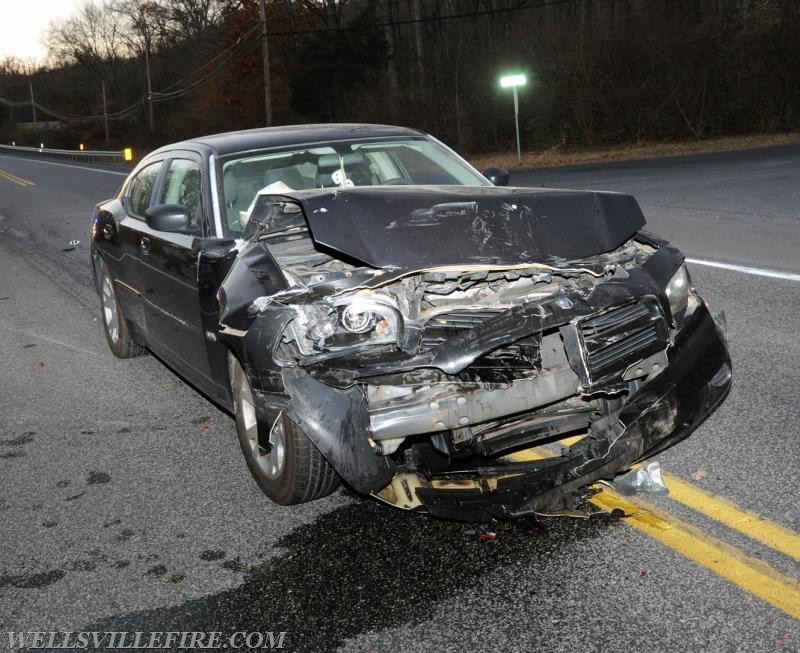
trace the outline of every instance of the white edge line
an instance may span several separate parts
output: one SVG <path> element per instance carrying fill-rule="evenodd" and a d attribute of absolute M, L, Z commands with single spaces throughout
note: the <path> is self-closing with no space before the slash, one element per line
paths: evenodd
<path fill-rule="evenodd" d="M 686 262 L 692 264 L 730 270 L 753 275 L 793 281 L 800 281 L 800 274 L 766 269 L 719 262 L 700 259 L 686 258 Z"/>
<path fill-rule="evenodd" d="M 686 258 L 685 261 L 692 264 L 730 270 L 752 275 L 794 281 L 800 281 L 800 274 L 779 271 L 699 259 Z M 101 169 L 84 166 L 61 163 L 36 159 L 28 159 L 39 163 L 74 168 L 127 177 L 129 173 Z M 218 235 L 222 235 L 221 217 L 218 212 L 218 203 L 216 183 L 216 179 L 212 174 L 211 186 L 214 216 Z M 211 172 L 214 173 L 214 162 L 212 154 L 211 161 Z M 1 154 L 0 157 L 18 159 L 20 158 Z"/>
<path fill-rule="evenodd" d="M 26 157 L 15 157 L 7 155 L 0 155 L 0 157 L 18 160 L 24 160 L 39 163 L 79 169 L 92 171 L 102 173 L 128 177 L 129 172 L 124 172 L 114 171 L 94 168 L 85 166 L 61 163 Z"/>

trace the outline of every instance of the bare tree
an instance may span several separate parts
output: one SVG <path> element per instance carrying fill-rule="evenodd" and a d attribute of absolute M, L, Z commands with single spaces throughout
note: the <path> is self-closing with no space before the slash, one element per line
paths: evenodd
<path fill-rule="evenodd" d="M 241 8 L 243 0 L 161 0 L 160 4 L 166 9 L 168 20 L 168 29 L 177 39 L 188 40 L 200 39 L 217 30 L 226 19 Z"/>
<path fill-rule="evenodd" d="M 535 148 L 623 143 L 640 139 L 703 138 L 746 132 L 800 129 L 800 19 L 796 0 L 520 0 L 266 0 L 276 121 L 359 119 L 378 122 L 396 121 L 431 131 L 470 152 L 508 146 L 514 134 L 506 96 L 496 86 L 500 72 L 514 68 L 530 74 L 519 106 L 523 141 Z M 96 111 L 92 92 L 70 92 L 68 87 L 105 80 L 113 96 L 124 97 L 122 108 L 135 107 L 142 96 L 146 69 L 151 68 L 150 97 L 162 103 L 153 144 L 170 135 L 261 124 L 262 105 L 254 89 L 261 88 L 262 65 L 253 29 L 258 21 L 258 0 L 91 0 L 68 19 L 51 24 L 47 39 L 51 70 L 45 73 L 0 64 L 0 95 L 10 102 L 4 115 L 21 114 L 30 74 L 42 104 L 79 113 Z M 129 129 L 139 129 L 138 116 Z"/>
<path fill-rule="evenodd" d="M 97 2 L 90 0 L 80 8 L 76 14 L 60 22 L 50 22 L 45 41 L 50 65 L 55 66 L 74 63 L 84 67 L 97 82 L 108 80 L 112 95 L 116 90 L 121 64 L 130 54 L 130 43 L 124 22 L 112 3 L 107 1 Z"/>

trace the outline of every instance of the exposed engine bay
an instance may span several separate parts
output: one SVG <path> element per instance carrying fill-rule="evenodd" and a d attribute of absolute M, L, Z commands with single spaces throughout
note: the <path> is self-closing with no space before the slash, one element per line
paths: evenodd
<path fill-rule="evenodd" d="M 724 398 L 730 386 L 730 365 L 724 338 L 689 279 L 681 253 L 641 230 L 645 220 L 632 197 L 615 194 L 487 188 L 416 188 L 317 190 L 258 195 L 250 208 L 246 228 L 231 254 L 232 264 L 219 292 L 221 334 L 249 365 L 259 421 L 259 442 L 268 447 L 270 430 L 284 414 L 296 423 L 349 485 L 400 508 L 424 510 L 441 517 L 471 520 L 573 511 L 590 495 L 592 482 L 611 479 L 689 435 Z M 509 453 L 579 435 L 583 437 L 556 455 L 533 461 L 516 462 Z"/>

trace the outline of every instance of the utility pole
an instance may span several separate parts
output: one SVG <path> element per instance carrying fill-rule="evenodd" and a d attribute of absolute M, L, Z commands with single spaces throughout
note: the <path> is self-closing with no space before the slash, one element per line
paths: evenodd
<path fill-rule="evenodd" d="M 108 118 L 107 109 L 106 94 L 105 83 L 106 82 L 102 81 L 102 88 L 103 110 L 105 130 L 105 142 L 108 143 L 109 141 L 109 135 Z"/>
<path fill-rule="evenodd" d="M 266 0 L 260 0 L 259 7 L 262 26 L 263 62 L 264 82 L 265 106 L 265 122 L 267 127 L 272 126 L 272 114 L 271 91 L 269 61 L 268 34 L 267 27 L 267 19 Z"/>
<path fill-rule="evenodd" d="M 151 132 L 155 132 L 154 117 L 154 112 L 152 96 L 151 79 L 149 54 L 150 44 L 150 40 L 146 36 L 145 41 L 145 47 L 144 49 L 145 59 L 147 90 L 147 97 L 149 108 L 149 127 Z"/>
<path fill-rule="evenodd" d="M 36 110 L 36 106 L 34 97 L 34 93 L 33 89 L 32 82 L 29 81 L 29 86 L 31 102 L 33 122 L 37 122 Z"/>
<path fill-rule="evenodd" d="M 413 11 L 414 31 L 415 53 L 417 73 L 418 78 L 417 83 L 418 88 L 422 87 L 424 83 L 425 66 L 424 63 L 424 37 L 422 21 L 423 19 L 421 0 L 414 0 L 412 5 Z"/>

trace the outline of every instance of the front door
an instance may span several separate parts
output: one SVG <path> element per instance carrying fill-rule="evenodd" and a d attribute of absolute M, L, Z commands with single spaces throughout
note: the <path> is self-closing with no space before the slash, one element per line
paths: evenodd
<path fill-rule="evenodd" d="M 214 395 L 218 393 L 209 363 L 207 348 L 207 337 L 203 325 L 198 285 L 198 259 L 203 240 L 204 227 L 200 159 L 187 154 L 185 158 L 173 158 L 168 161 L 153 204 L 180 204 L 189 208 L 194 219 L 195 233 L 176 233 L 155 231 L 145 225 L 141 235 L 141 259 L 146 269 L 143 297 L 147 321 L 148 341 L 155 350 L 192 382 Z"/>

